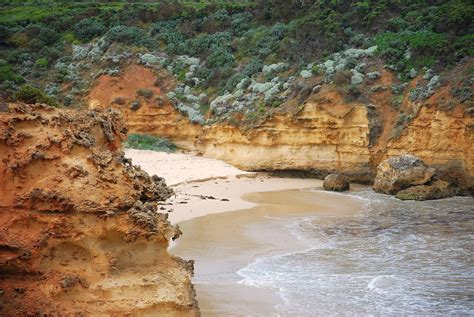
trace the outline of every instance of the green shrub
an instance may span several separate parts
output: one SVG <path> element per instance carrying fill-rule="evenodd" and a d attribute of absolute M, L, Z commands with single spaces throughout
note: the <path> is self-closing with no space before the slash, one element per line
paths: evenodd
<path fill-rule="evenodd" d="M 128 45 L 143 46 L 151 48 L 155 45 L 152 40 L 144 30 L 137 27 L 128 27 L 123 25 L 119 25 L 112 28 L 108 31 L 107 36 L 110 40 L 117 42 L 128 44 Z"/>
<path fill-rule="evenodd" d="M 142 88 L 142 89 L 137 90 L 137 95 L 140 96 L 144 97 L 144 98 L 148 99 L 152 97 L 153 97 L 154 93 L 149 89 Z"/>
<path fill-rule="evenodd" d="M 321 71 L 321 70 L 317 63 L 314 63 L 312 67 L 312 71 L 313 75 L 319 75 Z"/>
<path fill-rule="evenodd" d="M 211 68 L 218 68 L 222 67 L 231 66 L 233 65 L 235 61 L 234 56 L 230 53 L 228 49 L 221 46 L 213 46 L 211 49 L 211 54 L 208 56 L 207 61 L 207 65 Z"/>
<path fill-rule="evenodd" d="M 59 105 L 54 99 L 48 96 L 41 90 L 30 85 L 24 84 L 17 90 L 14 96 L 16 100 L 31 104 L 38 103 L 42 103 L 47 104 L 54 107 L 58 107 Z"/>
<path fill-rule="evenodd" d="M 458 58 L 465 57 L 473 57 L 474 55 L 474 34 L 470 34 L 468 35 L 462 36 L 457 39 L 454 43 L 454 47 L 456 51 L 456 55 Z"/>
<path fill-rule="evenodd" d="M 401 95 L 395 95 L 391 97 L 391 107 L 395 109 L 396 110 L 400 109 L 401 106 L 403 102 L 403 95 L 399 94 Z"/>
<path fill-rule="evenodd" d="M 21 48 L 25 48 L 29 47 L 29 39 L 27 35 L 23 33 L 14 33 L 7 41 L 7 43 L 15 46 Z"/>
<path fill-rule="evenodd" d="M 261 71 L 263 66 L 263 62 L 259 59 L 253 58 L 249 63 L 245 65 L 243 72 L 243 74 L 249 77 L 253 76 L 252 75 Z"/>
<path fill-rule="evenodd" d="M 415 32 L 403 32 L 399 33 L 387 32 L 381 33 L 376 36 L 373 43 L 378 46 L 378 52 L 387 62 L 395 67 L 399 71 L 406 74 L 411 68 L 424 67 L 431 67 L 438 61 L 440 57 L 447 57 L 450 49 L 447 35 L 426 30 Z M 412 56 L 406 56 L 406 53 L 409 48 Z"/>
<path fill-rule="evenodd" d="M 84 19 L 78 22 L 73 28 L 74 33 L 77 38 L 83 41 L 89 41 L 95 37 L 102 35 L 105 29 L 104 22 L 103 24 L 102 20 L 96 17 Z"/>
<path fill-rule="evenodd" d="M 151 35 L 155 37 L 166 45 L 166 52 L 169 54 L 184 54 L 187 48 L 184 44 L 186 40 L 186 36 L 178 30 L 178 20 L 167 20 L 154 23 L 151 28 Z"/>
<path fill-rule="evenodd" d="M 238 83 L 244 78 L 246 77 L 245 75 L 238 73 L 232 76 L 226 81 L 221 82 L 219 91 L 220 93 L 224 93 L 225 91 L 232 92 L 235 88 Z"/>
<path fill-rule="evenodd" d="M 164 152 L 174 152 L 177 150 L 177 146 L 169 140 L 164 138 L 149 135 L 145 134 L 130 134 L 126 142 L 124 142 L 124 146 L 128 148 L 138 149 L 143 150 L 150 150 Z"/>
<path fill-rule="evenodd" d="M 232 30 L 235 35 L 239 35 L 243 33 L 244 31 L 248 30 L 250 26 L 250 22 L 252 18 L 252 14 L 248 12 L 242 12 L 244 13 L 239 13 L 232 15 L 231 26 Z"/>
<path fill-rule="evenodd" d="M 80 42 L 78 38 L 76 38 L 73 32 L 66 32 L 62 35 L 62 39 L 67 42 L 73 44 L 79 44 Z"/>
<path fill-rule="evenodd" d="M 35 63 L 35 66 L 42 68 L 47 68 L 48 66 L 48 60 L 46 58 L 42 57 L 42 58 L 37 59 Z"/>

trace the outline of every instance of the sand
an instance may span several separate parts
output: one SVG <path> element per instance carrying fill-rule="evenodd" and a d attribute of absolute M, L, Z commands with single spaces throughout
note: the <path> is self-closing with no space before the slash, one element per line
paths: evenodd
<path fill-rule="evenodd" d="M 139 165 L 150 174 L 156 174 L 164 178 L 168 185 L 174 186 L 190 182 L 201 181 L 205 181 L 210 179 L 219 178 L 234 177 L 240 175 L 251 175 L 255 173 L 243 171 L 219 160 L 197 156 L 192 154 L 170 153 L 143 150 L 125 149 L 125 153 L 126 157 L 130 157 L 135 165 Z"/>
<path fill-rule="evenodd" d="M 322 180 L 311 179 L 274 178 L 262 173 L 253 173 L 243 171 L 219 160 L 201 157 L 190 154 L 156 152 L 142 150 L 126 149 L 125 156 L 131 158 L 134 165 L 139 165 L 151 175 L 155 174 L 164 178 L 168 184 L 175 190 L 176 195 L 161 205 L 162 210 L 169 213 L 169 219 L 172 223 L 176 223 L 210 214 L 251 208 L 256 204 L 241 198 L 247 193 L 274 191 L 288 189 L 321 188 Z"/>
<path fill-rule="evenodd" d="M 285 228 L 296 217 L 323 215 L 351 216 L 362 209 L 362 201 L 350 196 L 319 191 L 312 191 L 292 189 L 277 191 L 246 194 L 243 199 L 256 204 L 251 209 L 214 214 L 188 220 L 180 223 L 180 228 L 184 233 L 170 252 L 184 258 L 195 260 L 195 277 L 193 281 L 197 290 L 197 297 L 203 316 L 272 316 L 277 314 L 276 305 L 282 305 L 283 301 L 277 289 L 256 287 L 242 283 L 243 279 L 237 272 L 258 258 L 304 250 L 307 246 Z"/>
<path fill-rule="evenodd" d="M 241 283 L 242 277 L 237 274 L 238 270 L 246 266 L 257 258 L 301 250 L 305 247 L 299 240 L 283 228 L 294 217 L 322 214 L 327 215 L 352 215 L 362 209 L 362 202 L 350 196 L 322 191 L 322 181 L 314 179 L 275 178 L 265 174 L 244 172 L 221 161 L 185 154 L 170 154 L 150 151 L 126 150 L 126 156 L 132 158 L 134 164 L 141 165 L 144 170 L 151 174 L 162 176 L 175 191 L 176 196 L 163 203 L 160 209 L 169 213 L 169 218 L 172 223 L 178 223 L 184 234 L 170 247 L 170 252 L 184 258 L 195 260 L 195 277 L 193 281 L 197 291 L 197 298 L 203 316 L 272 316 L 278 314 L 275 306 L 283 303 L 277 289 L 261 288 Z"/>

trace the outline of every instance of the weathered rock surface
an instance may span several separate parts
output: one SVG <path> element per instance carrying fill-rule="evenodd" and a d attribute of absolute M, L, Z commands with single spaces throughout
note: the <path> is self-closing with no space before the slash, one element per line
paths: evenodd
<path fill-rule="evenodd" d="M 166 215 L 157 213 L 156 208 L 157 202 L 167 198 L 173 193 L 158 176 L 151 177 L 122 156 L 121 143 L 127 132 L 122 116 L 116 110 L 76 112 L 39 105 L 11 104 L 0 111 L 0 315 L 11 316 L 57 315 L 61 316 L 88 315 L 100 316 L 147 315 L 172 316 L 192 316 L 199 315 L 193 286 L 190 281 L 193 271 L 193 264 L 167 254 L 168 240 L 177 238 L 181 231 L 169 223 Z"/>
<path fill-rule="evenodd" d="M 459 193 L 459 188 L 452 185 L 448 182 L 440 180 L 437 180 L 428 185 L 421 185 L 415 186 L 399 191 L 396 196 L 398 199 L 405 200 L 429 200 L 440 199 L 454 196 Z"/>
<path fill-rule="evenodd" d="M 326 176 L 323 183 L 323 187 L 325 190 L 334 191 L 344 191 L 349 190 L 350 186 L 350 184 L 348 178 L 343 175 L 339 174 L 331 174 L 327 176 Z"/>
<path fill-rule="evenodd" d="M 391 102 L 393 95 L 389 88 L 373 94 L 368 102 L 347 102 L 339 92 L 324 84 L 317 92 L 300 100 L 298 96 L 289 101 L 287 105 L 251 126 L 218 123 L 208 126 L 193 124 L 168 102 L 165 96 L 170 80 L 158 78 L 148 69 L 132 65 L 120 77 L 101 76 L 88 98 L 89 106 L 102 108 L 115 107 L 122 111 L 131 131 L 138 133 L 149 133 L 167 137 L 183 147 L 201 152 L 205 156 L 221 159 L 242 169 L 254 171 L 303 171 L 322 178 L 331 173 L 343 173 L 352 181 L 373 183 L 377 165 L 387 158 L 408 153 L 415 155 L 431 166 L 456 178 L 455 183 L 474 192 L 474 117 L 465 111 L 462 105 L 454 106 L 452 111 L 442 111 L 437 107 L 449 95 L 449 87 L 441 87 L 427 101 L 413 102 L 406 96 L 401 105 L 404 111 L 412 114 L 412 121 L 408 122 L 397 138 L 392 137 L 392 131 L 397 128 L 399 113 L 392 108 Z M 142 100 L 143 106 L 135 112 L 124 106 L 114 104 L 112 99 L 123 96 L 130 101 L 134 99 L 136 90 L 143 87 L 153 90 L 156 97 L 165 100 L 160 107 L 150 100 Z M 394 83 L 394 77 L 386 69 L 379 69 L 380 75 L 376 84 L 390 88 Z M 156 81 L 159 87 L 153 86 Z"/>
<path fill-rule="evenodd" d="M 435 174 L 435 170 L 429 167 L 420 159 L 412 155 L 405 154 L 400 156 L 389 158 L 378 165 L 377 170 L 377 174 L 374 182 L 373 189 L 378 192 L 389 194 L 396 194 L 401 190 L 413 186 L 425 184 L 431 180 Z"/>

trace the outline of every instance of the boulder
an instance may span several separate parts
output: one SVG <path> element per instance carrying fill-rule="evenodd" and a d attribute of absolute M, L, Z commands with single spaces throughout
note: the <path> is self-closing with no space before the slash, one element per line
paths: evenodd
<path fill-rule="evenodd" d="M 377 172 L 373 187 L 374 191 L 389 194 L 397 194 L 399 191 L 412 186 L 423 185 L 429 182 L 435 174 L 435 170 L 429 167 L 419 158 L 415 156 L 407 154 L 390 158 L 380 163 L 377 168 Z"/>
<path fill-rule="evenodd" d="M 348 178 L 346 176 L 339 174 L 330 174 L 325 178 L 323 183 L 323 187 L 325 190 L 336 191 L 344 191 L 349 190 L 350 186 Z"/>
<path fill-rule="evenodd" d="M 405 200 L 415 200 L 419 201 L 426 200 L 432 200 L 445 198 L 450 197 L 457 195 L 459 192 L 459 188 L 453 185 L 448 182 L 442 180 L 438 180 L 433 182 L 429 185 L 421 185 L 415 186 L 399 191 L 396 196 L 398 199 Z"/>

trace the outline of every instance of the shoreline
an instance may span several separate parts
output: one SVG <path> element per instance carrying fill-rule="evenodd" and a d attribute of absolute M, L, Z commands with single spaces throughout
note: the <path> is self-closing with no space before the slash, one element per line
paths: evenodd
<path fill-rule="evenodd" d="M 246 209 L 254 207 L 255 203 L 242 199 L 243 195 L 251 193 L 295 189 L 322 188 L 322 180 L 316 179 L 308 179 L 273 177 L 265 173 L 246 172 L 219 160 L 186 154 L 158 152 L 145 150 L 125 149 L 125 156 L 132 159 L 133 164 L 138 165 L 151 175 L 155 174 L 165 179 L 167 184 L 176 192 L 174 196 L 158 205 L 161 212 L 167 212 L 169 221 L 174 224 L 194 218 L 200 217 L 210 214 Z"/>
<path fill-rule="evenodd" d="M 188 154 L 176 154 L 126 149 L 126 156 L 132 158 L 133 164 L 139 165 L 151 175 L 155 174 L 165 178 L 167 184 L 175 190 L 176 195 L 159 205 L 159 210 L 168 212 L 168 218 L 171 223 L 179 225 L 183 235 L 175 242 L 170 243 L 169 251 L 179 257 L 195 260 L 195 276 L 193 280 L 203 316 L 242 315 L 277 315 L 276 306 L 284 304 L 279 289 L 263 288 L 247 284 L 244 277 L 240 272 L 258 259 L 304 250 L 305 244 L 288 231 L 286 226 L 299 217 L 312 216 L 352 215 L 362 209 L 362 202 L 351 195 L 322 191 L 322 180 L 273 177 L 267 174 L 242 171 L 219 160 L 198 157 Z M 366 187 L 362 185 L 355 185 L 349 192 Z M 195 170 L 188 174 L 188 168 Z"/>
<path fill-rule="evenodd" d="M 211 214 L 181 222 L 180 227 L 185 234 L 169 249 L 172 253 L 184 258 L 195 260 L 195 275 L 193 282 L 197 291 L 197 296 L 203 316 L 278 315 L 277 307 L 284 304 L 284 299 L 279 290 L 272 287 L 261 287 L 248 283 L 244 271 L 254 263 L 263 259 L 304 251 L 308 246 L 288 229 L 297 222 L 308 217 L 329 216 L 350 217 L 362 210 L 364 201 L 348 195 L 335 194 L 317 190 L 291 189 L 287 190 L 251 193 L 244 195 L 243 199 L 252 202 L 255 206 L 247 209 Z"/>

